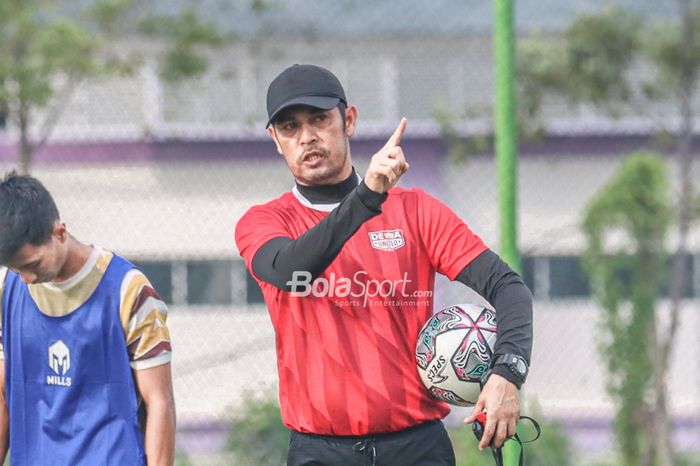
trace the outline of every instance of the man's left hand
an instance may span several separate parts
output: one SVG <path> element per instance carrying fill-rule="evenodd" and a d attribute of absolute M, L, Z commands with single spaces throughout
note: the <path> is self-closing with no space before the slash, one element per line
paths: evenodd
<path fill-rule="evenodd" d="M 497 448 L 501 447 L 505 440 L 515 434 L 517 422 L 520 416 L 520 403 L 518 390 L 515 385 L 500 375 L 492 373 L 483 388 L 471 415 L 464 420 L 467 425 L 475 422 L 477 414 L 483 411 L 487 411 L 487 420 L 478 449 L 483 450 L 489 446 L 493 439 L 493 445 Z"/>

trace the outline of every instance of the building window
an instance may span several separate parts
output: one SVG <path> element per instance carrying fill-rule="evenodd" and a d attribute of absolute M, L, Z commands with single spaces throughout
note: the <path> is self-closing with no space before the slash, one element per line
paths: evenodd
<path fill-rule="evenodd" d="M 549 298 L 585 297 L 590 296 L 590 286 L 588 278 L 581 266 L 579 257 L 575 256 L 553 256 L 549 258 Z"/>
<path fill-rule="evenodd" d="M 683 281 L 681 293 L 681 298 L 690 298 L 694 296 L 694 274 L 698 272 L 695 269 L 696 264 L 692 255 L 686 255 L 683 259 Z M 674 258 L 672 256 L 668 258 L 667 265 L 667 272 L 663 278 L 661 293 L 664 296 L 670 296 L 670 282 L 673 272 L 673 264 Z"/>
<path fill-rule="evenodd" d="M 525 284 L 530 290 L 535 297 L 537 291 L 535 288 L 535 261 L 534 257 L 530 256 L 524 256 L 521 260 L 522 273 L 520 274 L 522 279 Z"/>
<path fill-rule="evenodd" d="M 162 299 L 168 304 L 224 305 L 231 304 L 264 304 L 264 298 L 259 285 L 241 260 L 201 261 L 133 261 L 134 265 L 146 275 Z M 591 297 L 591 292 L 589 279 L 583 270 L 578 256 L 523 256 L 521 261 L 522 269 L 521 277 L 536 298 L 540 300 Z M 683 298 L 700 296 L 700 280 L 696 279 L 700 264 L 700 255 L 685 257 L 684 271 Z M 672 258 L 669 258 L 668 267 L 666 271 L 660 295 L 669 296 L 669 279 L 671 272 Z M 631 277 L 628 270 L 619 272 L 625 294 L 630 292 Z"/>
<path fill-rule="evenodd" d="M 250 273 L 249 271 L 246 271 L 246 303 L 251 304 L 259 304 L 264 303 L 264 297 L 260 287 L 254 277 Z"/>
<path fill-rule="evenodd" d="M 230 304 L 232 301 L 232 266 L 231 261 L 197 261 L 187 263 L 187 301 L 191 304 Z"/>
<path fill-rule="evenodd" d="M 172 271 L 171 262 L 167 261 L 131 261 L 135 266 L 144 273 L 151 283 L 154 288 L 161 298 L 166 304 L 172 304 L 173 302 Z"/>

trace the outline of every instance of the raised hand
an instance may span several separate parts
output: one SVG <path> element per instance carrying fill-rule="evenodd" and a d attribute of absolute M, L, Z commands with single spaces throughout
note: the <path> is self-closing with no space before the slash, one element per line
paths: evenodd
<path fill-rule="evenodd" d="M 406 118 L 402 118 L 398 126 L 385 145 L 378 152 L 373 155 L 366 173 L 364 179 L 365 184 L 373 191 L 380 193 L 385 193 L 396 184 L 401 176 L 408 171 L 409 165 L 406 161 L 402 150 L 400 146 L 401 139 L 407 126 L 407 122 Z"/>

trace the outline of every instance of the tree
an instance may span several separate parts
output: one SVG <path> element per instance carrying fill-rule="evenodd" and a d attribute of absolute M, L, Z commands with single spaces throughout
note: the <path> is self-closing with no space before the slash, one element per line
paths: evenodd
<path fill-rule="evenodd" d="M 95 0 L 83 8 L 76 7 L 73 2 L 54 0 L 0 0 L 0 108 L 5 110 L 8 121 L 18 129 L 18 164 L 20 172 L 26 173 L 30 170 L 33 152 L 45 143 L 76 87 L 87 79 L 133 71 L 138 65 L 139 57 L 136 52 L 126 53 L 119 46 L 119 40 L 144 34 L 159 35 L 168 39 L 163 52 L 161 71 L 166 78 L 177 79 L 196 75 L 206 70 L 206 63 L 198 52 L 198 46 L 219 45 L 224 38 L 212 24 L 203 21 L 187 10 L 181 12 L 174 18 L 159 18 L 161 23 L 171 26 L 166 32 L 146 25 L 156 22 L 141 3 L 130 0 Z"/>
<path fill-rule="evenodd" d="M 677 206 L 678 242 L 673 258 L 670 286 L 671 308 L 671 323 L 666 336 L 660 340 L 660 350 L 654 359 L 655 403 L 654 417 L 659 420 L 656 425 L 657 444 L 655 450 L 659 464 L 664 466 L 671 465 L 670 424 L 667 411 L 667 386 L 666 377 L 673 346 L 674 339 L 679 323 L 680 307 L 685 279 L 685 260 L 689 233 L 694 216 L 694 188 L 692 176 L 693 152 L 692 146 L 693 132 L 693 119 L 692 108 L 696 95 L 696 85 L 700 64 L 700 6 L 690 0 L 679 0 L 680 26 L 671 24 L 663 24 L 659 26 L 647 36 L 647 56 L 657 67 L 657 81 L 649 85 L 658 97 L 672 96 L 681 118 L 681 124 L 676 136 L 676 149 L 680 182 L 680 192 Z"/>
<path fill-rule="evenodd" d="M 653 361 L 658 348 L 656 340 L 657 329 L 655 316 L 656 300 L 662 286 L 662 271 L 666 258 L 664 245 L 672 217 L 664 162 L 660 157 L 645 153 L 637 153 L 627 158 L 618 173 L 595 197 L 587 207 L 583 225 L 589 246 L 584 255 L 584 266 L 591 279 L 592 288 L 605 313 L 601 323 L 602 332 L 601 353 L 606 361 L 609 375 L 607 387 L 617 409 L 615 424 L 624 464 L 631 466 L 651 464 L 645 450 L 654 443 L 654 430 L 642 428 L 651 417 L 655 408 L 648 402 L 653 376 Z M 612 234 L 622 235 L 623 241 L 610 240 Z"/>
<path fill-rule="evenodd" d="M 263 390 L 256 393 L 251 391 L 244 394 L 242 407 L 237 417 L 233 420 L 227 444 L 227 450 L 232 453 L 239 463 L 246 465 L 269 466 L 275 466 L 285 463 L 289 441 L 289 431 L 281 421 L 279 404 L 273 392 Z"/>
<path fill-rule="evenodd" d="M 700 9 L 695 1 L 678 0 L 680 14 L 678 22 L 646 24 L 629 12 L 613 7 L 578 18 L 566 30 L 561 41 L 547 43 L 541 39 L 523 45 L 521 57 L 523 84 L 522 100 L 533 115 L 539 115 L 544 96 L 557 95 L 575 105 L 584 104 L 596 106 L 614 117 L 628 111 L 646 115 L 657 122 L 657 132 L 673 135 L 679 178 L 678 201 L 674 203 L 678 241 L 674 252 L 670 277 L 670 325 L 664 329 L 654 326 L 655 333 L 640 335 L 640 343 L 651 350 L 649 382 L 653 387 L 653 404 L 649 414 L 649 440 L 641 457 L 645 464 L 670 465 L 672 460 L 666 379 L 675 336 L 679 323 L 680 307 L 685 281 L 685 265 L 688 237 L 692 221 L 696 219 L 692 170 L 692 135 L 693 117 L 691 109 L 696 95 L 696 82 L 700 65 Z M 652 113 L 656 100 L 675 105 L 680 125 L 670 128 L 665 122 L 674 119 Z M 652 73 L 650 79 L 642 78 L 638 72 L 640 66 Z M 647 421 L 638 419 L 630 428 L 642 429 Z M 634 399 L 638 394 L 630 387 L 629 398 Z M 618 435 L 624 437 L 627 433 L 619 426 Z M 612 281 L 608 286 L 616 286 Z"/>

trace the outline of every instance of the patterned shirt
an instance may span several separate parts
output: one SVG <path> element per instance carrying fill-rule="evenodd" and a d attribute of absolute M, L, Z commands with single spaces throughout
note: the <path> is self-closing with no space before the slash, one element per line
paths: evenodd
<path fill-rule="evenodd" d="M 132 269 L 123 279 L 120 292 L 120 320 L 125 336 L 131 367 L 138 371 L 171 362 L 171 345 L 169 329 L 166 325 L 168 309 L 144 274 L 136 269 Z M 41 311 L 47 315 L 57 317 L 68 315 L 87 301 L 95 290 L 113 257 L 112 253 L 95 246 L 90 256 L 80 271 L 64 282 L 52 282 L 29 285 L 30 294 Z M 2 302 L 2 295 L 7 269 L 0 266 L 0 306 Z M 0 339 L 0 359 L 4 359 L 2 344 Z M 2 331 L 0 324 L 0 336 Z"/>

